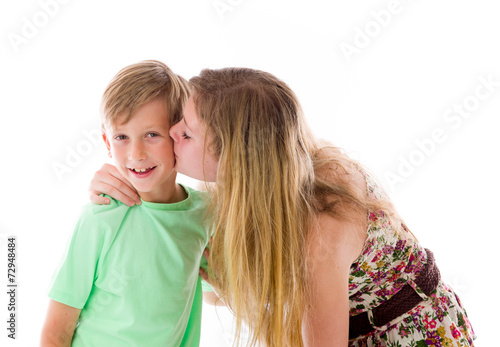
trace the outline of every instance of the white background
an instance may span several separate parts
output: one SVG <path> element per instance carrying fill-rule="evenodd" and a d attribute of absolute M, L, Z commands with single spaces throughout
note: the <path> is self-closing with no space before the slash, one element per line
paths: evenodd
<path fill-rule="evenodd" d="M 490 346 L 497 340 L 496 304 L 498 292 L 499 166 L 500 54 L 498 8 L 490 0 L 338 1 L 195 0 L 191 1 L 76 1 L 3 1 L 0 5 L 1 38 L 0 43 L 0 149 L 1 153 L 0 268 L 0 346 L 36 346 L 47 303 L 46 291 L 82 205 L 87 203 L 87 188 L 93 174 L 107 159 L 105 147 L 97 140 L 99 99 L 108 81 L 124 66 L 145 59 L 161 60 L 187 79 L 206 67 L 245 66 L 269 71 L 287 82 L 300 98 L 314 133 L 335 143 L 372 170 L 386 186 L 406 223 L 424 245 L 433 250 L 444 278 L 459 292 L 478 336 L 477 345 Z M 17 340 L 7 339 L 7 281 L 6 238 L 10 235 L 17 237 Z M 226 346 L 222 336 L 231 334 L 229 313 L 220 311 L 221 325 L 212 307 L 204 307 L 202 346 Z M 466 117 L 446 115 L 454 106 L 466 103 L 470 111 Z M 481 79 L 494 81 L 490 91 L 481 86 Z M 440 142 L 430 143 L 434 131 L 441 131 Z M 56 173 L 53 166 L 66 166 L 67 171 Z M 347 54 L 340 48 L 350 46 L 353 54 Z M 425 154 L 417 143 L 426 143 Z"/>

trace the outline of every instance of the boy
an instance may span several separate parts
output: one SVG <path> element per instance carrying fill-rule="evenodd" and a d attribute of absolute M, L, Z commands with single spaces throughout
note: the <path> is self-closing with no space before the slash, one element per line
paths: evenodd
<path fill-rule="evenodd" d="M 175 74 L 165 65 L 156 61 L 144 61 L 124 68 L 114 77 L 103 95 L 103 138 L 118 170 L 140 194 L 142 204 L 129 207 L 111 198 L 110 205 L 89 205 L 85 207 L 75 230 L 64 262 L 49 293 L 51 300 L 42 334 L 41 346 L 198 346 L 201 321 L 202 294 L 198 273 L 203 251 L 208 241 L 208 229 L 202 226 L 206 208 L 200 192 L 175 184 L 173 143 L 169 135 L 169 127 L 182 118 L 182 108 L 189 95 L 187 82 Z"/>

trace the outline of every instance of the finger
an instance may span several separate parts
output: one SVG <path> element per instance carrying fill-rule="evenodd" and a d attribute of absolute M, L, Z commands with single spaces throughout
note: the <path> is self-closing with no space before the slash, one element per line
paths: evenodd
<path fill-rule="evenodd" d="M 132 192 L 137 193 L 135 188 L 134 187 L 118 170 L 115 166 L 109 164 L 105 164 L 107 169 L 109 169 L 109 173 L 114 177 L 119 180 L 120 183 L 118 184 L 125 184 Z"/>
<path fill-rule="evenodd" d="M 115 188 L 115 187 L 108 184 L 104 184 L 100 182 L 97 183 L 92 185 L 94 186 L 91 186 L 97 190 L 94 191 L 95 195 L 100 196 L 97 194 L 105 194 L 112 197 L 117 200 L 129 206 L 132 206 L 136 204 L 136 202 L 133 197 L 131 197 L 128 195 L 122 192 L 122 188 Z M 92 197 L 91 200 L 92 202 Z"/>
<path fill-rule="evenodd" d="M 207 262 L 208 268 L 212 267 L 211 266 L 210 261 L 210 252 L 208 248 L 205 248 L 203 252 L 203 255 Z"/>
<path fill-rule="evenodd" d="M 134 203 L 140 204 L 140 198 L 139 196 L 133 187 L 117 170 L 114 166 L 107 164 L 109 166 L 104 166 L 98 171 L 96 173 L 90 184 L 90 190 L 91 194 L 106 194 L 130 206 L 134 205 Z"/>
<path fill-rule="evenodd" d="M 104 164 L 102 168 L 96 172 L 91 182 L 91 185 L 95 183 L 101 182 L 113 186 L 118 189 L 121 188 L 125 191 L 129 190 L 135 192 L 134 188 L 130 182 L 124 178 L 115 166 L 108 164 Z"/>
<path fill-rule="evenodd" d="M 106 205 L 110 203 L 110 199 L 99 195 L 98 194 L 97 192 L 91 192 L 90 195 L 90 201 L 95 204 L 104 205 Z"/>
<path fill-rule="evenodd" d="M 199 273 L 200 277 L 202 277 L 202 279 L 206 282 L 211 285 L 211 280 L 206 272 L 203 268 L 200 268 Z"/>
<path fill-rule="evenodd" d="M 121 201 L 129 205 L 126 200 L 132 204 L 140 204 L 141 202 L 140 197 L 134 188 L 129 186 L 127 181 L 123 181 L 115 177 L 111 177 L 109 181 L 109 187 L 110 193 L 108 194 L 116 199 Z"/>

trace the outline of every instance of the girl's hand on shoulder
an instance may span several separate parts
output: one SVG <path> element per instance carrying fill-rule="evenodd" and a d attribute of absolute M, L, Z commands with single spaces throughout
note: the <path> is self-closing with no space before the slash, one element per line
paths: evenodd
<path fill-rule="evenodd" d="M 110 164 L 104 164 L 95 174 L 90 184 L 89 191 L 91 203 L 100 204 L 110 204 L 110 199 L 99 195 L 102 194 L 106 194 L 120 201 L 129 206 L 133 206 L 135 204 L 141 204 L 140 198 L 134 187 L 120 174 L 116 167 Z"/>

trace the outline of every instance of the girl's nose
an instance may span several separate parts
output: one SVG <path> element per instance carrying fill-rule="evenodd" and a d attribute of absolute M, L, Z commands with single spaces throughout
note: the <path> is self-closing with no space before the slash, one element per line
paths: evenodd
<path fill-rule="evenodd" d="M 170 131 L 169 129 L 169 134 L 172 139 L 176 142 L 178 142 L 179 138 L 178 131 L 177 131 L 179 122 L 178 124 L 177 122 L 175 125 L 171 126 Z"/>

